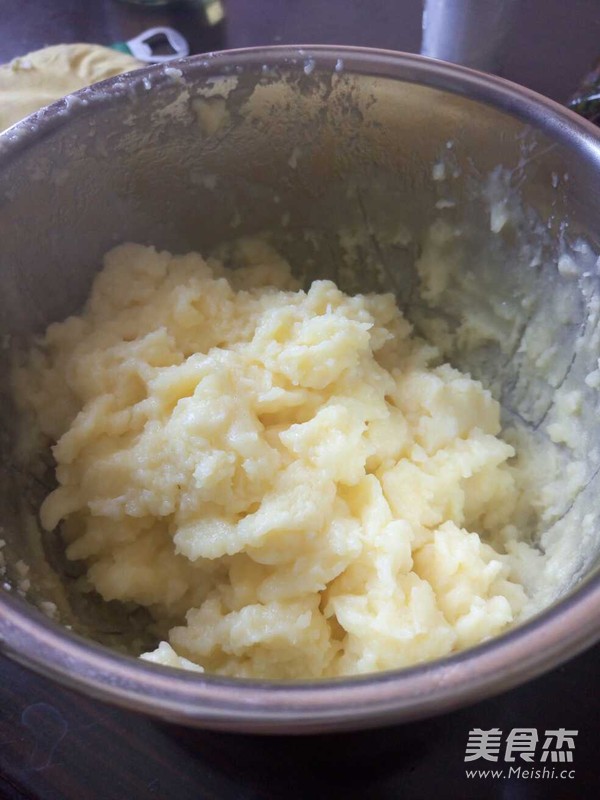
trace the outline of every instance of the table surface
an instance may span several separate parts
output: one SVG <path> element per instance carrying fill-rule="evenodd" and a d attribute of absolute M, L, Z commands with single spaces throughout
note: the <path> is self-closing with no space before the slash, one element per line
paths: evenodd
<path fill-rule="evenodd" d="M 600 705 L 597 683 L 600 645 L 549 674 L 511 692 L 442 717 L 383 730 L 326 736 L 264 738 L 196 731 L 158 722 L 75 695 L 0 657 L 0 797 L 9 799 L 62 800 L 129 800 L 161 798 L 172 800 L 294 798 L 433 798 L 584 798 L 600 788 L 598 761 Z M 336 43 L 420 51 L 422 3 L 412 0 L 225 0 L 226 21 L 211 29 L 204 24 L 202 11 L 192 1 L 161 9 L 139 8 L 112 0 L 0 0 L 0 62 L 48 44 L 81 41 L 108 43 L 125 40 L 156 24 L 169 24 L 187 35 L 193 53 L 263 44 Z M 564 102 L 600 53 L 600 10 L 596 0 L 520 0 L 512 22 L 500 74 Z M 507 733 L 513 728 L 578 729 L 572 779 L 466 779 L 465 746 L 470 729 L 496 727 Z"/>

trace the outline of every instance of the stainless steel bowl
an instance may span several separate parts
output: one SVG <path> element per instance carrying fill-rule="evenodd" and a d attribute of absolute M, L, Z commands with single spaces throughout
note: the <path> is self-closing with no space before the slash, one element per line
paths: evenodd
<path fill-rule="evenodd" d="M 596 293 L 600 195 L 600 138 L 593 127 L 551 101 L 500 79 L 416 56 L 351 48 L 285 47 L 211 54 L 139 71 L 84 90 L 19 123 L 0 137 L 0 277 L 2 406 L 0 504 L 7 571 L 0 595 L 0 647 L 22 664 L 85 693 L 169 720 L 203 727 L 256 732 L 304 732 L 365 727 L 436 714 L 507 689 L 553 667 L 593 643 L 600 635 L 600 580 L 595 571 L 600 545 L 597 395 L 582 382 L 598 358 Z M 452 325 L 483 306 L 499 328 L 496 340 L 451 353 L 454 362 L 496 387 L 508 422 L 516 422 L 533 437 L 541 437 L 558 386 L 584 386 L 579 452 L 556 451 L 557 460 L 580 461 L 586 476 L 578 495 L 566 497 L 555 524 L 589 532 L 564 555 L 568 566 L 546 599 L 548 608 L 505 635 L 457 655 L 409 669 L 351 679 L 288 683 L 223 679 L 159 667 L 119 652 L 144 629 L 144 620 L 109 604 L 82 604 L 72 592 L 73 570 L 62 558 L 58 537 L 39 532 L 35 510 L 47 488 L 44 469 L 23 470 L 14 457 L 15 414 L 7 388 L 10 349 L 81 306 L 103 253 L 119 241 L 132 240 L 180 251 L 207 250 L 234 236 L 270 229 L 277 244 L 308 277 L 327 274 L 348 290 L 392 288 L 418 327 L 431 310 L 415 299 L 419 277 L 413 267 L 430 224 L 441 215 L 461 229 L 460 252 L 441 309 Z M 542 332 L 553 348 L 550 369 L 543 373 L 522 343 L 532 329 Z M 519 215 L 520 223 L 489 230 L 493 208 Z M 65 628 L 36 609 L 41 600 L 58 603 Z M 30 591 L 19 582 L 19 560 L 29 565 Z M 565 251 L 573 256 L 564 275 L 555 266 Z"/>

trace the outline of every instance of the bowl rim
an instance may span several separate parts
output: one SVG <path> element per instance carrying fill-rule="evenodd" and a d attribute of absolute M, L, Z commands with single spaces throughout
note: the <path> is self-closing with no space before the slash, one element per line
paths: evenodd
<path fill-rule="evenodd" d="M 408 668 L 354 677 L 295 682 L 231 679 L 170 668 L 126 656 L 74 634 L 16 596 L 0 588 L 0 651 L 19 663 L 66 686 L 108 702 L 176 722 L 208 728 L 263 733 L 306 733 L 362 728 L 417 719 L 448 711 L 509 689 L 564 662 L 600 639 L 600 575 L 596 573 L 550 608 L 508 632 L 485 643 L 447 657 Z M 136 70 L 83 89 L 15 124 L 0 136 L 0 170 L 20 149 L 29 147 L 38 137 L 101 105 L 127 101 L 149 76 L 158 84 L 164 81 L 213 78 L 263 68 L 301 69 L 309 59 L 317 72 L 336 69 L 343 60 L 343 71 L 417 84 L 467 97 L 529 123 L 564 144 L 579 149 L 600 168 L 600 133 L 593 125 L 552 100 L 502 78 L 422 56 L 378 49 L 321 45 L 283 45 L 209 53 Z"/>

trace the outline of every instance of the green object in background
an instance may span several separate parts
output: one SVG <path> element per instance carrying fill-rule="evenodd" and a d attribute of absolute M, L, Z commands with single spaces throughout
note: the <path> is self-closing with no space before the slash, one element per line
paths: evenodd
<path fill-rule="evenodd" d="M 126 42 L 116 42 L 111 45 L 111 49 L 130 55 L 131 55 L 131 50 Z"/>
<path fill-rule="evenodd" d="M 123 2 L 136 5 L 157 6 L 180 5 L 186 5 L 203 6 L 207 24 L 211 26 L 218 24 L 225 17 L 225 12 L 222 0 L 120 0 Z"/>
<path fill-rule="evenodd" d="M 577 113 L 586 118 L 600 127 L 600 62 L 598 62 L 594 69 L 587 75 L 578 90 L 567 103 L 568 107 Z"/>
<path fill-rule="evenodd" d="M 189 55 L 190 51 L 188 43 L 180 33 L 172 28 L 166 27 L 155 27 L 147 30 L 131 40 L 113 43 L 112 49 L 131 55 L 141 61 L 148 63 L 163 63 L 171 60 Z M 143 6 L 192 5 L 203 9 L 206 24 L 211 27 L 220 23 L 224 18 L 225 12 L 222 0 L 122 0 L 120 1 Z M 170 52 L 158 52 L 159 47 L 166 45 L 170 48 Z"/>
<path fill-rule="evenodd" d="M 205 15 L 207 23 L 211 26 L 216 25 L 224 19 L 225 15 L 225 11 L 223 3 L 219 0 L 201 0 L 201 2 L 204 7 Z"/>

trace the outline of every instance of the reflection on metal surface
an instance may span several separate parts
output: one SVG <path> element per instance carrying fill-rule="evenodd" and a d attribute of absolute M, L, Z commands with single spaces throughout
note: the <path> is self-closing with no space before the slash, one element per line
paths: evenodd
<path fill-rule="evenodd" d="M 423 35 L 421 53 L 428 56 L 491 72 L 496 71 L 500 64 L 502 51 L 511 22 L 516 0 L 426 0 L 423 15 Z"/>

